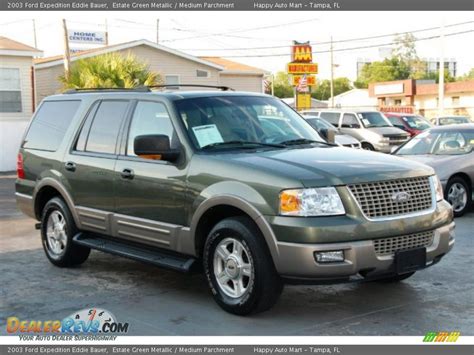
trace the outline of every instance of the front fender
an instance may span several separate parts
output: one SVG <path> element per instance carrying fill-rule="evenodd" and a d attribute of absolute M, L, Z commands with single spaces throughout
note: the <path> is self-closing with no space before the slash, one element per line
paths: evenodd
<path fill-rule="evenodd" d="M 198 224 L 202 216 L 211 208 L 221 205 L 231 206 L 241 210 L 251 218 L 259 228 L 267 244 L 273 259 L 276 260 L 279 255 L 277 241 L 272 229 L 266 220 L 263 216 L 265 214 L 274 214 L 273 210 L 262 196 L 257 191 L 246 185 L 238 182 L 220 182 L 205 189 L 201 193 L 195 200 L 193 204 L 193 212 L 190 227 L 190 235 L 194 238 Z"/>

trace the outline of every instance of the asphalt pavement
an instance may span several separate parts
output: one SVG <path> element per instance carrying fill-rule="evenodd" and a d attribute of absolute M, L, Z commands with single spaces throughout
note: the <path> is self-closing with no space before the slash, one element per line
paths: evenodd
<path fill-rule="evenodd" d="M 14 177 L 3 174 L 0 178 L 0 335 L 6 335 L 6 317 L 15 316 L 23 320 L 48 320 L 61 319 L 79 310 L 90 307 L 100 307 L 113 313 L 119 321 L 130 323 L 129 335 L 403 335 L 420 336 L 429 331 L 460 331 L 462 335 L 474 335 L 474 244 L 474 211 L 456 220 L 456 243 L 453 250 L 438 264 L 416 274 L 411 278 L 398 284 L 369 283 L 310 286 L 287 286 L 275 307 L 264 313 L 248 317 L 240 317 L 225 313 L 213 301 L 203 276 L 199 274 L 186 275 L 94 251 L 82 266 L 68 269 L 56 267 L 49 263 L 42 250 L 39 233 L 34 227 L 35 221 L 21 214 L 16 208 L 14 196 Z"/>

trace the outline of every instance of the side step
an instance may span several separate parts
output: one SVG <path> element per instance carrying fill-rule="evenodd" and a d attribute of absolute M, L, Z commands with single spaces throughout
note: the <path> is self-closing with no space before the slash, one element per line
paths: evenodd
<path fill-rule="evenodd" d="M 79 233 L 73 237 L 75 243 L 94 249 L 108 253 L 120 256 L 174 270 L 187 273 L 193 271 L 193 266 L 195 263 L 196 259 L 192 257 L 182 256 L 172 252 L 159 250 L 152 247 L 132 245 L 119 241 L 115 241 L 92 234 Z"/>

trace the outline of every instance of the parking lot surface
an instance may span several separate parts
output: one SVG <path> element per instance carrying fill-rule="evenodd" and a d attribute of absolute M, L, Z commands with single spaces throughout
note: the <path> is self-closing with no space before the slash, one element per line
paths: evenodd
<path fill-rule="evenodd" d="M 199 274 L 185 275 L 94 251 L 81 267 L 66 269 L 58 268 L 49 263 L 42 250 L 39 233 L 34 227 L 35 221 L 21 214 L 16 208 L 14 196 L 14 177 L 3 174 L 0 178 L 0 335 L 6 335 L 6 318 L 12 316 L 25 320 L 48 320 L 61 319 L 78 310 L 91 307 L 100 307 L 113 313 L 119 322 L 130 323 L 129 335 L 415 335 L 420 336 L 429 331 L 461 331 L 461 335 L 474 335 L 474 265 L 474 212 L 456 220 L 456 243 L 454 249 L 438 264 L 398 284 L 369 283 L 313 286 L 287 286 L 275 307 L 268 312 L 248 317 L 239 317 L 225 313 L 214 303 L 203 276 Z"/>

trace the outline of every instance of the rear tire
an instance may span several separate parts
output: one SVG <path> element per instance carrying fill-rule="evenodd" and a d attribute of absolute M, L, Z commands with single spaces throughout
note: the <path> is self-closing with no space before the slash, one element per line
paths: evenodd
<path fill-rule="evenodd" d="M 213 228 L 209 234 L 204 247 L 203 260 L 204 271 L 214 298 L 221 308 L 232 314 L 243 315 L 262 312 L 269 309 L 276 303 L 283 289 L 283 283 L 274 266 L 272 258 L 264 239 L 259 230 L 248 217 L 233 217 L 222 220 Z"/>
<path fill-rule="evenodd" d="M 55 197 L 46 203 L 42 213 L 41 226 L 41 235 L 43 248 L 50 262 L 59 267 L 67 267 L 81 264 L 86 261 L 90 253 L 90 248 L 75 244 L 72 239 L 78 232 L 75 222 L 67 205 L 61 198 Z"/>

